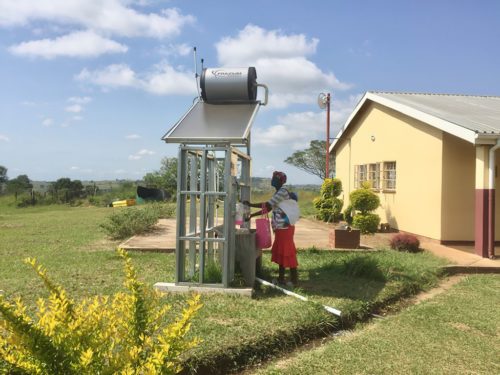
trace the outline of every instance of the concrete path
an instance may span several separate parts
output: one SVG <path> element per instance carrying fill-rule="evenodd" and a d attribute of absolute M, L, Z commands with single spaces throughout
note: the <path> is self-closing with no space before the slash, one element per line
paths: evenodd
<path fill-rule="evenodd" d="M 147 234 L 134 236 L 122 243 L 120 247 L 129 250 L 158 251 L 164 252 L 175 251 L 176 219 L 160 219 L 156 229 L 152 232 Z M 313 220 L 301 219 L 296 226 L 296 231 L 294 239 L 295 243 L 298 248 L 308 248 L 314 246 L 318 248 L 328 248 L 329 244 L 328 232 L 331 225 Z"/>
<path fill-rule="evenodd" d="M 423 238 L 420 238 L 422 248 L 433 253 L 437 256 L 448 259 L 452 265 L 456 266 L 456 272 L 463 272 L 467 269 L 470 271 L 480 268 L 482 272 L 486 271 L 493 272 L 500 272 L 500 259 L 493 260 L 480 257 L 470 252 L 471 248 L 467 249 L 463 246 L 454 248 L 442 245 L 436 241 Z M 133 237 L 122 243 L 120 247 L 129 250 L 164 252 L 175 252 L 176 223 L 176 219 L 161 219 L 158 224 L 157 228 L 152 232 L 147 234 Z M 331 228 L 332 230 L 334 225 L 309 219 L 301 218 L 296 224 L 296 229 L 294 238 L 297 248 L 308 248 L 315 247 L 319 249 L 329 249 L 329 235 Z M 370 248 L 385 247 L 389 245 L 389 242 L 394 233 L 376 233 L 378 234 L 362 236 L 361 241 L 362 245 Z"/>

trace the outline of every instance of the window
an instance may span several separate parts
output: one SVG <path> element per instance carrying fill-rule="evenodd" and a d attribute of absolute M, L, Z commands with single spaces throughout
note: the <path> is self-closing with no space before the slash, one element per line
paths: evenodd
<path fill-rule="evenodd" d="M 384 162 L 383 165 L 383 189 L 386 190 L 396 190 L 396 162 L 394 161 L 392 162 Z"/>
<path fill-rule="evenodd" d="M 373 190 L 380 191 L 380 190 L 387 191 L 396 191 L 396 161 L 391 161 L 389 162 L 385 162 L 356 165 L 354 173 L 354 186 L 356 190 L 362 187 L 363 182 L 369 181 Z"/>
<path fill-rule="evenodd" d="M 356 165 L 355 168 L 355 188 L 361 188 L 362 183 L 366 181 L 367 179 L 367 165 Z"/>
<path fill-rule="evenodd" d="M 372 163 L 374 164 L 369 164 L 368 175 L 368 179 L 371 183 L 372 189 L 379 190 L 380 188 L 380 164 L 378 163 Z"/>

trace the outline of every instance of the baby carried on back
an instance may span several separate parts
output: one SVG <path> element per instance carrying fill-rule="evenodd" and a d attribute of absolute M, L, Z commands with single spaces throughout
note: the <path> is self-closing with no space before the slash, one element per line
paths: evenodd
<path fill-rule="evenodd" d="M 294 225 L 299 219 L 300 215 L 300 210 L 297 201 L 298 201 L 298 197 L 296 193 L 288 191 L 289 198 L 282 201 L 277 205 L 286 215 L 285 222 L 290 225 Z"/>

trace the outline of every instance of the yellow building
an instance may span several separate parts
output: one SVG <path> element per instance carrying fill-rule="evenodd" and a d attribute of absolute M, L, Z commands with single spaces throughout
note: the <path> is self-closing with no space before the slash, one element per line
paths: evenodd
<path fill-rule="evenodd" d="M 345 207 L 351 192 L 359 187 L 363 181 L 370 181 L 375 192 L 379 194 L 381 205 L 378 211 L 382 223 L 389 223 L 391 227 L 407 232 L 435 239 L 447 244 L 474 244 L 477 254 L 486 257 L 494 255 L 494 240 L 500 240 L 500 212 L 495 212 L 495 187 L 499 182 L 497 166 L 500 160 L 500 124 L 500 97 L 367 92 L 363 97 L 331 145 L 330 151 L 336 155 L 336 176 L 343 182 Z"/>

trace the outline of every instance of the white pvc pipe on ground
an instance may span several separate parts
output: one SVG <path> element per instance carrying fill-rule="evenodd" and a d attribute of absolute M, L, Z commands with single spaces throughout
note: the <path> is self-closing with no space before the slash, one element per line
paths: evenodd
<path fill-rule="evenodd" d="M 292 296 L 306 302 L 309 301 L 306 297 L 290 291 L 279 286 L 262 279 L 256 277 L 255 280 L 264 285 L 272 287 L 290 296 Z M 341 315 L 341 311 L 337 309 L 333 308 L 329 306 L 323 305 L 324 309 L 329 312 L 335 315 L 340 317 Z"/>

